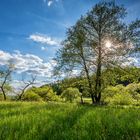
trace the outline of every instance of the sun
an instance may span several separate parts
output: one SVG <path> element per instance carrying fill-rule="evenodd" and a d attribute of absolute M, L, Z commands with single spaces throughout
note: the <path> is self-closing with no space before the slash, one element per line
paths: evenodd
<path fill-rule="evenodd" d="M 111 48 L 112 44 L 109 40 L 105 42 L 105 47 L 107 48 Z"/>

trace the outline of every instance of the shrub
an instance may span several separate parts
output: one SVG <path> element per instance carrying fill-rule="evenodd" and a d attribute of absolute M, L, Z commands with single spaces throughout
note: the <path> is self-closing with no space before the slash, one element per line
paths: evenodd
<path fill-rule="evenodd" d="M 133 104 L 134 101 L 132 97 L 129 93 L 125 92 L 127 93 L 117 94 L 112 97 L 114 98 L 107 98 L 106 100 L 109 104 L 120 105 L 128 105 Z"/>
<path fill-rule="evenodd" d="M 130 91 L 128 90 L 129 89 L 121 85 L 118 85 L 114 87 L 110 86 L 105 89 L 103 93 L 103 97 L 102 99 L 105 103 L 117 105 L 129 105 L 134 103 L 135 101 L 131 94 L 130 95 Z"/>
<path fill-rule="evenodd" d="M 114 95 L 118 94 L 122 94 L 120 93 L 124 92 L 124 87 L 122 85 L 118 85 L 116 86 L 109 86 L 105 89 L 104 90 L 102 96 L 102 100 L 106 100 L 106 98 L 110 97 L 111 99 Z"/>
<path fill-rule="evenodd" d="M 42 98 L 38 95 L 32 91 L 28 91 L 28 93 L 27 91 L 23 97 L 23 100 L 30 101 L 42 101 Z"/>
<path fill-rule="evenodd" d="M 63 91 L 61 97 L 65 99 L 65 101 L 73 102 L 73 101 L 79 97 L 80 97 L 81 94 L 77 88 L 67 88 L 67 89 Z"/>
<path fill-rule="evenodd" d="M 137 83 L 131 83 L 133 84 L 129 84 L 126 88 L 126 89 L 132 96 L 135 100 L 140 100 L 140 83 L 136 84 Z"/>
<path fill-rule="evenodd" d="M 26 92 L 32 92 L 39 96 L 41 98 L 43 99 L 41 100 L 48 101 L 58 101 L 59 99 L 59 98 L 53 91 L 51 87 L 47 86 L 44 86 L 40 87 L 33 87 L 27 90 Z"/>

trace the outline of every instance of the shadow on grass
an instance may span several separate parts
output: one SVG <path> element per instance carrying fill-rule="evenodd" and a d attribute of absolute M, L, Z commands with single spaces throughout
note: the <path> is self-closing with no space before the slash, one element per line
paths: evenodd
<path fill-rule="evenodd" d="M 53 122 L 51 126 L 44 131 L 41 137 L 41 140 L 48 140 L 46 139 L 53 140 L 58 140 L 56 139 L 65 140 L 70 140 L 74 138 L 74 136 L 76 140 L 77 138 L 77 136 L 73 133 L 71 132 L 75 132 L 71 129 L 75 129 L 74 127 L 76 123 L 80 120 L 80 118 L 84 116 L 91 108 L 87 108 L 79 106 L 80 107 L 76 108 L 75 107 L 71 110 L 67 112 L 65 112 L 65 114 L 62 112 L 57 115 L 51 114 L 51 116 L 50 116 L 53 120 Z"/>
<path fill-rule="evenodd" d="M 13 107 L 12 113 L 7 109 L 8 112 L 5 117 L 5 122 L 0 121 L 0 136 L 1 134 L 0 140 L 80 140 L 101 139 L 108 139 L 118 140 L 131 139 L 137 140 L 139 137 L 140 120 L 139 122 L 140 117 L 138 111 L 134 109 L 125 109 L 117 108 L 117 109 L 110 107 L 102 107 L 95 105 L 83 105 L 51 103 L 45 104 L 40 104 L 36 103 L 30 104 L 24 104 L 20 106 L 17 111 L 17 106 Z"/>

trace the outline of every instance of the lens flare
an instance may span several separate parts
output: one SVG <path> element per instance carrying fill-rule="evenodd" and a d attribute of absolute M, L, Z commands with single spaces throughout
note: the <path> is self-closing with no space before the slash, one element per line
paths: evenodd
<path fill-rule="evenodd" d="M 105 46 L 107 48 L 111 48 L 112 44 L 110 41 L 106 41 Z"/>

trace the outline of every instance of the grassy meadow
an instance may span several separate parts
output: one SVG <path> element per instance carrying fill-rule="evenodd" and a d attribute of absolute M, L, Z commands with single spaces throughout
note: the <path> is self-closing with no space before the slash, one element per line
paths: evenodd
<path fill-rule="evenodd" d="M 125 140 L 140 140 L 140 108 L 124 106 L 118 107 L 111 107 L 107 106 L 103 107 L 90 105 L 66 104 L 60 103 L 48 103 L 26 102 L 0 102 L 0 140 Z"/>

